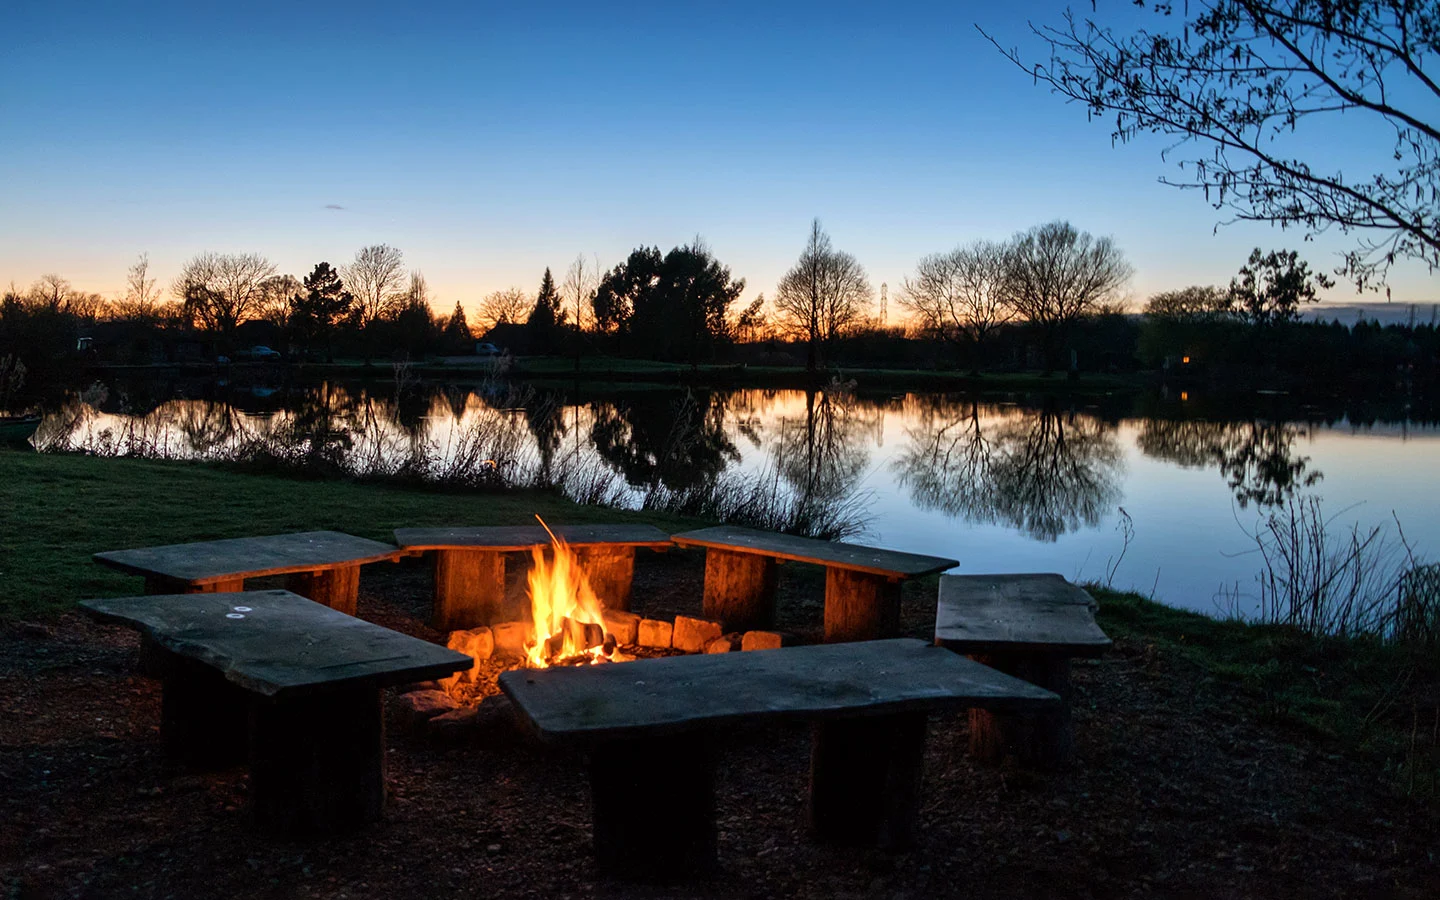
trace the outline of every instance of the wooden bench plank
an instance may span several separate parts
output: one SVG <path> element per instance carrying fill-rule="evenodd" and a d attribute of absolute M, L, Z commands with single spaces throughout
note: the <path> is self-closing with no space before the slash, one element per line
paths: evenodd
<path fill-rule="evenodd" d="M 395 546 L 334 531 L 309 532 L 220 540 L 97 553 L 92 557 L 96 562 L 125 572 L 197 586 L 253 577 L 316 571 L 342 566 L 397 559 L 401 554 Z"/>
<path fill-rule="evenodd" d="M 1053 694 L 912 638 L 856 643 L 819 645 L 744 653 L 695 655 L 644 660 L 615 665 L 511 671 L 500 675 L 500 685 L 544 739 L 554 742 L 584 743 L 629 735 L 676 733 L 739 721 L 894 713 L 973 705 L 1002 709 L 1035 708 L 1059 701 Z"/>
<path fill-rule="evenodd" d="M 500 619 L 505 587 L 505 554 L 543 548 L 551 543 L 550 535 L 541 526 L 492 526 L 443 528 L 404 528 L 394 530 L 396 542 L 406 553 L 433 552 L 435 559 L 431 626 L 446 631 L 492 624 Z M 668 535 L 656 527 L 641 524 L 555 525 L 552 530 L 575 550 L 591 579 L 591 586 L 607 608 L 628 611 L 636 547 L 663 551 L 673 547 Z"/>
<path fill-rule="evenodd" d="M 551 539 L 543 527 L 527 526 L 505 526 L 395 529 L 394 534 L 397 545 L 408 551 L 459 549 L 486 549 L 500 551 L 522 551 L 549 544 Z M 672 546 L 669 535 L 654 526 L 640 524 L 552 525 L 552 530 L 567 543 L 576 547 L 619 544 L 661 550 Z"/>
<path fill-rule="evenodd" d="M 733 552 L 755 553 L 775 558 L 815 564 L 897 578 L 911 578 L 940 572 L 958 565 L 957 560 L 802 537 L 734 526 L 717 526 L 674 535 L 670 538 L 676 545 L 712 548 Z"/>
<path fill-rule="evenodd" d="M 171 758 L 186 765 L 213 766 L 249 756 L 251 815 L 263 831 L 280 836 L 327 835 L 355 829 L 382 818 L 385 802 L 385 755 L 381 688 L 387 684 L 445 676 L 472 665 L 470 657 L 360 620 L 286 591 L 175 594 L 83 601 L 80 606 L 96 620 L 138 628 L 162 658 L 162 739 Z"/>
<path fill-rule="evenodd" d="M 1030 652 L 1049 652 L 1072 656 L 1099 656 L 1111 647 L 1111 641 L 1095 622 L 1089 594 L 1057 574 L 1016 575 L 942 576 L 940 584 L 935 633 L 936 643 L 960 653 L 1001 652 L 1020 649 Z"/>
<path fill-rule="evenodd" d="M 598 666 L 503 672 L 499 684 L 543 740 L 586 746 L 591 762 L 592 805 L 597 862 L 606 874 L 633 879 L 684 877 L 715 868 L 712 744 L 704 730 L 729 723 L 791 718 L 813 720 L 810 801 L 811 832 L 819 839 L 836 843 L 903 847 L 912 841 L 919 807 L 927 711 L 940 707 L 978 705 L 1006 709 L 1041 709 L 1059 701 L 1053 694 L 917 640 L 893 640 L 665 658 Z M 667 791 L 664 805 L 634 803 L 635 779 L 658 778 Z"/>
<path fill-rule="evenodd" d="M 166 651 L 201 662 L 223 673 L 228 681 L 256 694 L 270 697 L 303 695 L 358 684 L 382 686 L 443 677 L 471 666 L 473 661 L 461 653 L 360 620 L 284 590 L 229 593 L 158 595 L 81 601 L 80 606 L 98 620 L 137 628 Z"/>

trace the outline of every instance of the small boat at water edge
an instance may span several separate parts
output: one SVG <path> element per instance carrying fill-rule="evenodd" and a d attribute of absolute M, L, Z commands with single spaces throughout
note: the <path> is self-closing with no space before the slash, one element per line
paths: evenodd
<path fill-rule="evenodd" d="M 41 417 L 37 415 L 23 415 L 21 416 L 0 416 L 0 445 L 13 447 L 24 446 L 29 446 L 29 439 L 37 430 L 41 422 Z"/>

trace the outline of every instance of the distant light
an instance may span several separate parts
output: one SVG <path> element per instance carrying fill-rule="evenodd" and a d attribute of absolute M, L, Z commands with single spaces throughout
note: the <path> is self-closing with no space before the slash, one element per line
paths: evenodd
<path fill-rule="evenodd" d="M 1191 359 L 1188 355 L 1183 357 L 1182 358 L 1182 364 L 1190 364 Z"/>
<path fill-rule="evenodd" d="M 1188 391 L 1181 391 L 1180 396 L 1180 400 L 1183 402 L 1188 401 Z"/>

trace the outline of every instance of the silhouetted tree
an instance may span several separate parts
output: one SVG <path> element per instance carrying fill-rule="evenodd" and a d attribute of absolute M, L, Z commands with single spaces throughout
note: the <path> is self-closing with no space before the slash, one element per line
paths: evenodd
<path fill-rule="evenodd" d="M 1192 286 L 1159 293 L 1146 300 L 1136 351 L 1144 363 L 1153 365 L 1168 357 L 1211 357 L 1223 345 L 1234 343 L 1238 338 L 1236 332 L 1240 326 L 1231 312 L 1231 302 L 1227 291 L 1214 286 Z"/>
<path fill-rule="evenodd" d="M 566 316 L 561 305 L 561 298 L 557 291 L 550 269 L 546 267 L 540 289 L 526 323 L 533 350 L 545 353 L 554 352 L 559 343 L 560 335 Z"/>
<path fill-rule="evenodd" d="M 1265 255 L 1257 248 L 1252 251 L 1247 263 L 1231 283 L 1228 296 L 1234 310 L 1246 321 L 1254 325 L 1265 326 L 1295 321 L 1300 304 L 1318 301 L 1317 288 L 1330 288 L 1335 283 L 1323 274 L 1310 272 L 1308 264 L 1299 260 L 1297 251 L 1273 251 Z"/>
<path fill-rule="evenodd" d="M 466 347 L 473 341 L 473 335 L 467 321 L 465 312 L 458 300 L 455 307 L 442 332 L 442 339 L 449 349 L 456 350 Z"/>
<path fill-rule="evenodd" d="M 1080 318 L 1100 311 L 1107 301 L 1113 300 L 1133 272 L 1122 253 L 1108 237 L 1097 239 L 1065 222 L 1057 221 L 1033 228 L 1014 237 L 1008 260 L 1006 282 L 1010 303 L 1020 315 L 1039 331 L 1047 373 L 1054 370 L 1059 350 L 1069 328 Z"/>
<path fill-rule="evenodd" d="M 814 219 L 806 246 L 797 262 L 780 280 L 774 303 L 780 323 L 795 337 L 807 344 L 807 371 L 814 371 L 826 364 L 829 351 L 837 337 L 862 317 L 870 302 L 873 292 L 864 269 L 852 255 L 834 249 L 819 220 Z"/>
<path fill-rule="evenodd" d="M 1419 258 L 1434 271 L 1440 264 L 1440 219 L 1434 212 L 1440 192 L 1440 132 L 1434 114 L 1440 87 L 1426 63 L 1440 46 L 1440 5 L 1406 0 L 1197 0 L 1182 6 L 1156 1 L 1150 8 L 1173 23 L 1174 31 L 1120 30 L 1088 20 L 1081 25 L 1068 10 L 1062 27 L 1031 27 L 1050 47 L 1049 63 L 1024 63 L 1017 50 L 1002 51 L 1028 74 L 1067 98 L 1084 103 L 1092 117 L 1113 123 L 1112 138 L 1125 143 L 1142 134 L 1160 134 L 1201 151 L 1180 163 L 1184 176 L 1170 185 L 1202 190 L 1209 202 L 1232 209 L 1239 218 L 1302 227 L 1315 234 L 1333 226 L 1364 234 L 1357 248 L 1347 254 L 1343 271 L 1361 287 L 1381 279 L 1395 259 Z M 1347 179 L 1331 160 L 1326 142 L 1313 140 L 1314 126 L 1328 124 L 1375 138 L 1367 172 Z"/>
<path fill-rule="evenodd" d="M 971 350 L 971 372 L 979 371 L 985 341 L 1016 315 L 1009 295 L 1007 279 L 1009 247 L 986 241 L 978 241 L 945 253 L 931 255 L 920 259 L 915 275 L 904 280 L 899 301 L 912 315 L 922 334 Z"/>
<path fill-rule="evenodd" d="M 534 299 L 522 289 L 514 287 L 491 292 L 481 302 L 478 312 L 479 335 L 483 335 L 498 324 L 520 323 L 525 320 L 534 306 Z"/>
<path fill-rule="evenodd" d="M 567 269 L 562 287 L 563 300 L 567 311 L 574 311 L 576 329 L 584 331 L 583 313 L 585 309 L 593 307 L 593 299 L 601 277 L 597 261 L 588 260 L 580 253 Z"/>
<path fill-rule="evenodd" d="M 735 329 L 736 333 L 736 339 L 742 342 L 749 342 L 761 339 L 765 332 L 768 321 L 765 299 L 763 293 L 755 298 L 738 316 Z"/>
<path fill-rule="evenodd" d="M 686 359 L 697 363 L 729 338 L 728 310 L 744 289 L 744 279 L 737 280 L 699 240 L 688 246 L 676 247 L 662 258 L 657 248 L 637 248 L 622 264 L 607 272 L 596 290 L 594 304 L 597 323 L 602 329 L 619 333 L 631 349 L 656 358 Z"/>
<path fill-rule="evenodd" d="M 114 306 L 115 314 L 120 318 L 138 321 L 147 321 L 157 319 L 161 313 L 159 306 L 160 294 L 156 280 L 150 276 L 148 254 L 142 253 L 127 272 L 125 296 Z"/>
<path fill-rule="evenodd" d="M 275 266 L 260 254 L 222 254 L 206 252 L 195 257 L 185 263 L 173 288 L 176 295 L 183 301 L 185 315 L 201 326 L 219 334 L 227 344 L 233 339 L 235 329 L 240 323 L 261 315 L 267 296 L 264 283 L 275 274 Z"/>
<path fill-rule="evenodd" d="M 355 297 L 355 321 L 363 329 L 397 311 L 405 302 L 403 253 L 398 249 L 385 244 L 367 246 L 360 249 L 351 263 L 341 267 L 342 278 Z"/>
<path fill-rule="evenodd" d="M 657 247 L 641 247 L 632 251 L 626 260 L 605 273 L 598 286 L 592 302 L 597 328 L 606 333 L 628 332 L 638 298 L 652 290 L 659 280 L 662 257 Z"/>
<path fill-rule="evenodd" d="M 333 336 L 340 323 L 350 316 L 354 300 L 353 295 L 347 290 L 338 272 L 327 262 L 319 262 L 304 280 L 302 291 L 292 295 L 289 305 L 289 321 L 297 340 L 309 351 L 315 343 L 323 343 L 327 361 L 333 361 Z"/>

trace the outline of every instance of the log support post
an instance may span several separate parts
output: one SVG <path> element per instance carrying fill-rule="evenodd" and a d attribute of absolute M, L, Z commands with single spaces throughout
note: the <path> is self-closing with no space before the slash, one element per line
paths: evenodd
<path fill-rule="evenodd" d="M 630 596 L 634 570 L 635 548 L 626 546 L 604 546 L 577 547 L 576 553 L 593 591 L 607 609 L 628 611 L 630 607 Z"/>
<path fill-rule="evenodd" d="M 592 793 L 594 846 L 598 867 L 603 875 L 631 881 L 671 881 L 707 874 L 717 869 L 713 752 L 702 731 L 693 733 L 610 741 L 595 745 L 588 754 Z M 663 785 L 663 803 L 641 803 L 636 799 L 653 793 L 655 785 Z"/>
<path fill-rule="evenodd" d="M 311 572 L 296 573 L 287 577 L 286 589 L 326 606 L 353 616 L 357 609 L 360 567 L 356 565 L 334 567 Z"/>
<path fill-rule="evenodd" d="M 432 624 L 435 629 L 444 632 L 492 624 L 500 620 L 505 594 L 505 557 L 502 552 L 470 549 L 443 549 L 435 551 Z"/>
<path fill-rule="evenodd" d="M 1073 694 L 1069 657 L 1056 653 L 1011 653 L 970 654 L 971 659 L 1060 695 L 1061 703 L 1044 712 L 1030 713 L 1003 713 L 971 708 L 969 715 L 969 749 L 976 761 L 998 765 L 1009 755 L 1014 755 L 1021 764 L 1034 768 L 1052 770 L 1067 766 L 1073 759 L 1074 737 L 1071 701 Z"/>
<path fill-rule="evenodd" d="M 818 841 L 849 846 L 875 846 L 899 850 L 913 844 L 918 814 L 926 725 L 925 713 L 906 713 L 888 715 L 824 720 L 813 725 L 809 815 L 810 829 Z"/>
<path fill-rule="evenodd" d="M 278 836 L 326 835 L 352 830 L 382 818 L 385 799 L 384 725 L 379 688 L 362 686 L 291 699 L 254 698 L 251 704 L 249 753 L 251 806 L 255 823 L 262 832 Z"/>
<path fill-rule="evenodd" d="M 143 658 L 162 679 L 161 739 L 166 755 L 173 763 L 187 769 L 202 771 L 220 769 L 239 764 L 246 759 L 248 708 L 248 693 L 226 680 L 219 670 L 174 653 L 148 637 L 142 646 Z"/>
<path fill-rule="evenodd" d="M 712 547 L 707 550 L 703 605 L 704 617 L 722 622 L 725 631 L 742 631 L 773 628 L 775 615 L 775 593 L 777 578 L 776 560 L 769 556 L 720 550 Z"/>
<path fill-rule="evenodd" d="M 828 643 L 885 639 L 899 636 L 900 602 L 900 582 L 885 576 L 832 567 L 827 567 L 824 610 L 824 640 Z"/>

